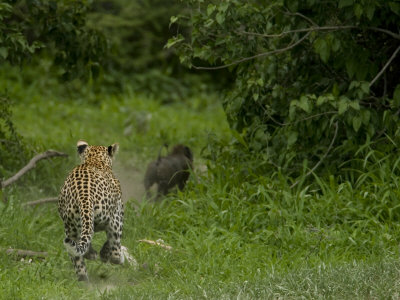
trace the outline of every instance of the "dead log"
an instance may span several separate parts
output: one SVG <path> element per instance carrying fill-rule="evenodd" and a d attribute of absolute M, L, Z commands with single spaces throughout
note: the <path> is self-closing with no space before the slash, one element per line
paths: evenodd
<path fill-rule="evenodd" d="M 15 182 L 16 181 L 27 172 L 33 168 L 36 167 L 36 163 L 41 160 L 44 159 L 52 157 L 60 156 L 64 156 L 64 157 L 68 156 L 68 154 L 52 150 L 48 150 L 44 152 L 35 156 L 30 160 L 28 164 L 21 169 L 13 176 L 6 180 L 1 182 L 1 189 L 2 189 Z"/>
<path fill-rule="evenodd" d="M 49 198 L 45 198 L 33 201 L 28 202 L 23 204 L 23 206 L 32 206 L 47 203 L 54 203 L 58 201 L 58 197 L 51 197 Z"/>
<path fill-rule="evenodd" d="M 10 249 L 6 249 L 6 253 L 10 255 L 12 254 L 17 256 L 25 258 L 26 257 L 35 257 L 43 259 L 48 256 L 48 252 L 39 252 L 28 250 L 16 249 L 8 248 Z"/>

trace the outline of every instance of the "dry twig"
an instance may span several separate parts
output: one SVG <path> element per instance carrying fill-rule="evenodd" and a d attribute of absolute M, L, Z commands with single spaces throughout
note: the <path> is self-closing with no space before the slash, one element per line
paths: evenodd
<path fill-rule="evenodd" d="M 32 206 L 47 203 L 53 203 L 58 201 L 58 197 L 49 197 L 51 198 L 46 198 L 33 201 L 28 202 L 23 204 L 23 206 Z"/>

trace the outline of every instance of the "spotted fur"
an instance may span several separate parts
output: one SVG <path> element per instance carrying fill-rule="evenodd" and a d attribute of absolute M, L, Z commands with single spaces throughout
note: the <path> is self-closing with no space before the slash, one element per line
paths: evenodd
<path fill-rule="evenodd" d="M 118 149 L 118 144 L 114 144 L 108 147 L 102 146 L 89 146 L 85 141 L 78 141 L 77 148 L 82 163 L 73 169 L 66 180 L 59 196 L 58 209 L 64 224 L 65 234 L 64 245 L 72 260 L 79 280 L 88 280 L 84 258 L 95 259 L 97 255 L 96 251 L 92 248 L 91 243 L 94 232 L 101 231 L 106 231 L 107 239 L 100 252 L 100 257 L 103 262 L 109 262 L 117 264 L 123 263 L 123 259 L 120 242 L 123 224 L 123 205 L 120 184 L 112 171 L 112 159 Z"/>

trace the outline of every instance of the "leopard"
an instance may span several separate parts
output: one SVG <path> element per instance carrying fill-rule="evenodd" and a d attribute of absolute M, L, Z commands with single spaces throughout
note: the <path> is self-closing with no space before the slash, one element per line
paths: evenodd
<path fill-rule="evenodd" d="M 81 140 L 77 141 L 77 151 L 82 162 L 72 170 L 67 177 L 61 189 L 58 199 L 58 211 L 64 225 L 65 237 L 63 243 L 72 261 L 78 281 L 88 281 L 85 259 L 97 259 L 97 253 L 92 246 L 92 240 L 94 232 L 105 231 L 107 239 L 100 251 L 100 258 L 102 262 L 109 262 L 115 264 L 124 264 L 124 257 L 121 251 L 121 241 L 123 225 L 124 209 L 120 182 L 113 173 L 112 162 L 119 148 L 117 143 L 107 146 L 97 146 L 89 145 L 86 141 Z"/>

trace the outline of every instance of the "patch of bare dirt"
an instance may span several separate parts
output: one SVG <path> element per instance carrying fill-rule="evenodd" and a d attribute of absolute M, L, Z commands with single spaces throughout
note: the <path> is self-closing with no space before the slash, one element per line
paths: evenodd
<path fill-rule="evenodd" d="M 145 193 L 144 188 L 143 181 L 144 173 L 138 168 L 134 166 L 128 164 L 124 164 L 120 161 L 117 160 L 113 167 L 116 177 L 120 180 L 122 192 L 122 197 L 125 204 L 129 200 L 134 199 L 137 201 L 141 201 Z"/>

